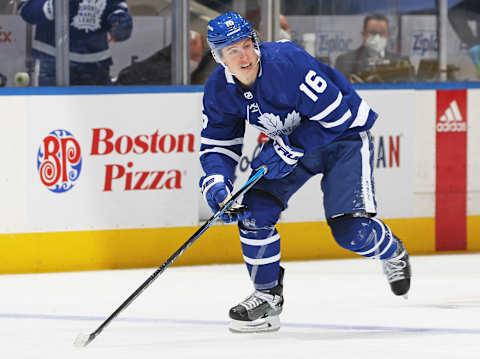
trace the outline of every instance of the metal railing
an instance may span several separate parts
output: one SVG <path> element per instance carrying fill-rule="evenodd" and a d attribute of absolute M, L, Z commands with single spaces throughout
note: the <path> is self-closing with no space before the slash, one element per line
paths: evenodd
<path fill-rule="evenodd" d="M 190 30 L 193 22 L 192 18 L 199 19 L 206 24 L 211 18 L 216 16 L 226 9 L 224 4 L 229 2 L 218 2 L 218 9 L 212 1 L 188 0 L 143 0 L 144 3 L 153 4 L 165 10 L 162 16 L 172 19 L 169 23 L 171 34 L 163 34 L 165 29 L 157 30 L 163 32 L 158 37 L 164 37 L 164 41 L 171 41 L 171 85 L 190 85 Z M 451 31 L 449 27 L 449 0 L 438 0 L 432 14 L 436 19 L 436 39 L 430 41 L 434 42 L 436 58 L 432 59 L 436 62 L 437 81 L 447 81 L 451 72 L 452 64 L 448 61 L 455 63 L 455 59 L 451 54 Z M 278 0 L 265 0 L 261 1 L 245 0 L 231 0 L 231 9 L 239 12 L 244 16 L 251 14 L 252 2 L 259 9 L 260 19 L 254 24 L 262 34 L 263 41 L 275 41 L 279 39 L 280 21 L 280 15 L 285 7 L 286 1 Z M 54 0 L 55 7 L 56 81 L 57 86 L 70 86 L 69 57 L 69 0 Z M 387 14 L 391 20 L 391 25 L 397 27 L 397 37 L 396 50 L 403 50 L 400 42 L 405 41 L 400 34 L 402 29 L 401 20 L 404 14 L 400 12 L 400 1 L 393 1 L 391 11 Z M 26 46 L 27 62 L 25 71 L 29 72 L 29 52 L 31 48 L 31 35 L 32 27 L 28 25 Z M 345 10 L 344 2 L 340 1 L 335 3 L 334 9 Z M 298 36 L 292 40 L 297 41 L 299 45 L 304 46 L 302 36 Z M 17 4 L 14 0 L 9 5 L 8 12 L 13 11 Z M 304 35 L 309 35 L 316 30 L 314 21 L 314 26 L 308 31 L 303 30 Z M 307 17 L 313 17 L 317 15 L 325 17 L 330 15 L 318 14 L 301 14 Z M 325 9 L 324 2 L 319 1 L 318 10 Z M 157 49 L 145 49 L 146 54 L 150 53 Z M 351 35 L 361 37 L 361 29 L 358 29 L 358 34 Z M 357 13 L 352 15 L 363 16 L 367 14 Z M 462 56 L 466 59 L 466 49 Z M 316 43 L 317 50 L 322 46 Z M 207 8 L 206 3 L 214 5 Z M 322 55 L 316 54 L 318 58 L 322 59 Z M 136 4 L 142 1 L 131 1 Z M 345 14 L 332 14 L 343 16 Z M 324 46 L 334 46 L 329 44 Z"/>

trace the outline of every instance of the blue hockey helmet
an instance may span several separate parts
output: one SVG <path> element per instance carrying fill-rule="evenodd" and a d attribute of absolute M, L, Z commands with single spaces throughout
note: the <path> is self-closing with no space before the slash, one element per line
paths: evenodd
<path fill-rule="evenodd" d="M 207 41 L 212 51 L 213 56 L 216 61 L 224 65 L 221 59 L 221 49 L 251 37 L 255 47 L 259 55 L 259 50 L 258 39 L 252 26 L 248 20 L 244 18 L 236 12 L 229 12 L 219 16 L 216 18 L 209 21 L 208 26 Z"/>

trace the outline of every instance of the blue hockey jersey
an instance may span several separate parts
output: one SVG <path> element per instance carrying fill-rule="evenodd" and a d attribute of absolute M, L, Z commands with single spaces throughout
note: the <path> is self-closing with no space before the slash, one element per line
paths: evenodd
<path fill-rule="evenodd" d="M 302 148 L 306 154 L 339 138 L 370 129 L 378 116 L 358 94 L 344 76 L 311 56 L 305 50 L 290 42 L 261 43 L 261 64 L 256 81 L 250 89 L 243 89 L 228 69 L 220 66 L 213 72 L 205 86 L 203 104 L 200 161 L 206 174 L 221 174 L 232 180 L 235 168 L 240 159 L 246 122 L 254 126 L 271 138 L 284 134 L 288 136 L 292 145 Z"/>
<path fill-rule="evenodd" d="M 111 13 L 127 12 L 127 5 L 125 0 L 69 0 L 70 14 L 69 18 L 70 28 L 70 60 L 88 66 L 95 67 L 99 65 L 108 67 L 112 64 L 111 53 L 109 49 L 107 33 L 111 28 L 111 24 L 108 23 L 107 18 Z M 52 0 L 22 0 L 19 9 L 20 16 L 27 22 L 36 26 L 35 36 L 32 45 L 32 54 L 34 58 L 52 60 L 55 56 L 55 34 L 54 5 Z"/>

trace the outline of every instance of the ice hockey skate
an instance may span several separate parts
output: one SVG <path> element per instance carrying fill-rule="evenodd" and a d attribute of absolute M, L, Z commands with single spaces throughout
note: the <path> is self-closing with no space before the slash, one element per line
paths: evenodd
<path fill-rule="evenodd" d="M 393 293 L 398 296 L 402 296 L 406 299 L 409 298 L 407 294 L 410 288 L 411 271 L 409 259 L 409 256 L 402 242 L 397 237 L 398 246 L 392 258 L 383 261 L 382 263 L 383 269 Z"/>
<path fill-rule="evenodd" d="M 230 309 L 229 315 L 231 319 L 230 331 L 238 333 L 245 333 L 268 332 L 280 330 L 280 321 L 279 316 L 282 311 L 284 299 L 283 298 L 283 268 L 280 267 L 279 284 L 275 287 L 267 291 L 261 291 L 257 290 L 242 302 Z"/>

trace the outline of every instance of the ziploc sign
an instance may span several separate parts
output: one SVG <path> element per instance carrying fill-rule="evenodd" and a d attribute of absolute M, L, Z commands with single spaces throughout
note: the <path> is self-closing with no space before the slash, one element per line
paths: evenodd
<path fill-rule="evenodd" d="M 440 251 L 465 250 L 467 245 L 466 235 L 467 209 L 467 90 L 438 90 L 437 94 L 436 133 L 436 196 L 435 217 L 436 239 L 436 249 Z"/>

